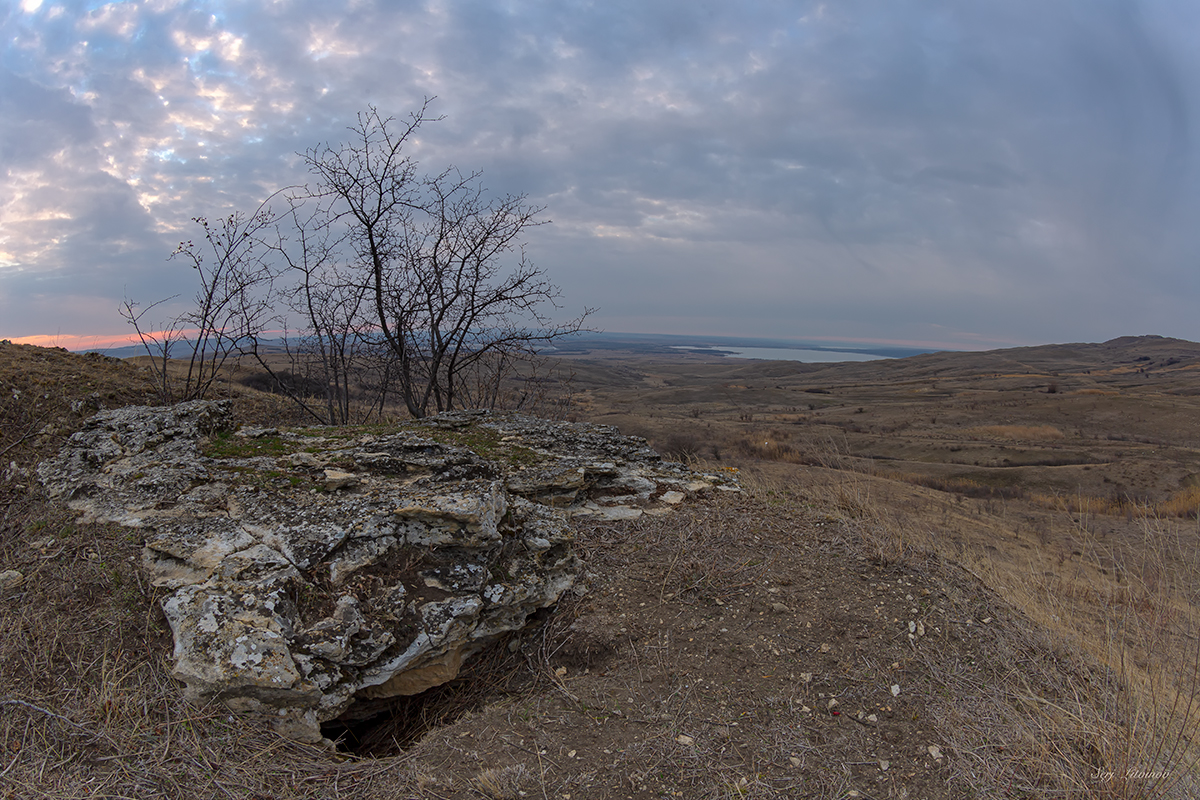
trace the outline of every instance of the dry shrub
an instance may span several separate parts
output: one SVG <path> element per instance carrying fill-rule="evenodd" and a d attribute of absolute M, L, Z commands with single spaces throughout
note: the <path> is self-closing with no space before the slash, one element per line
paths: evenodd
<path fill-rule="evenodd" d="M 881 472 L 879 476 L 953 494 L 982 499 L 1012 499 L 1025 497 L 1027 492 L 1020 486 L 998 486 L 963 477 L 926 475 L 898 472 Z"/>
<path fill-rule="evenodd" d="M 526 794 L 523 789 L 529 782 L 531 776 L 525 765 L 517 764 L 504 767 L 487 769 L 479 773 L 472 781 L 473 788 L 490 800 L 513 800 Z"/>
<path fill-rule="evenodd" d="M 743 437 L 736 443 L 736 449 L 739 455 L 752 459 L 800 464 L 805 463 L 812 463 L 805 459 L 802 453 L 796 449 L 793 445 L 775 440 Z"/>
<path fill-rule="evenodd" d="M 872 478 L 850 473 L 842 473 L 839 480 L 824 487 L 818 494 L 818 505 L 849 534 L 852 542 L 872 562 L 882 565 L 905 563 L 915 556 L 924 557 L 930 553 L 928 537 L 914 526 L 909 519 L 890 505 L 877 499 L 872 492 Z"/>
<path fill-rule="evenodd" d="M 660 442 L 656 441 L 655 446 L 662 456 L 668 459 L 683 462 L 687 462 L 700 456 L 705 443 L 694 434 L 676 431 L 668 434 Z"/>
<path fill-rule="evenodd" d="M 1173 517 L 1195 519 L 1200 511 L 1200 486 L 1189 486 L 1180 490 L 1165 500 L 1156 502 L 1120 494 L 1104 497 L 1091 496 L 1082 494 L 1070 495 L 1049 494 L 1036 492 L 1028 494 L 1028 499 L 1044 507 L 1062 511 L 1072 514 L 1090 514 L 1121 515 L 1151 519 Z"/>
<path fill-rule="evenodd" d="M 767 566 L 763 561 L 743 561 L 737 556 L 738 544 L 753 533 L 750 529 L 759 524 L 746 511 L 746 504 L 754 501 L 732 493 L 720 493 L 713 498 L 697 503 L 687 515 L 646 516 L 614 523 L 584 522 L 578 530 L 578 542 L 586 561 L 598 572 L 621 563 L 622 556 L 619 551 L 630 549 L 647 550 L 660 554 L 663 575 L 654 588 L 660 599 L 730 596 L 757 582 Z"/>
<path fill-rule="evenodd" d="M 983 437 L 1019 440 L 1053 440 L 1065 438 L 1063 432 L 1056 427 L 1049 425 L 992 425 L 970 428 L 965 432 Z"/>
<path fill-rule="evenodd" d="M 1155 505 L 1154 512 L 1156 516 L 1196 518 L 1200 510 L 1200 485 L 1185 487 L 1166 500 Z"/>
<path fill-rule="evenodd" d="M 848 446 L 844 440 L 828 434 L 811 434 L 793 439 L 793 432 L 780 429 L 774 429 L 768 432 L 758 431 L 740 438 L 735 444 L 735 451 L 744 458 L 821 467 L 836 470 L 861 470 L 861 462 L 850 455 Z"/>
<path fill-rule="evenodd" d="M 1030 501 L 1047 508 L 1058 510 L 1071 515 L 1084 514 L 1123 515 L 1129 513 L 1140 514 L 1147 509 L 1123 496 L 1097 497 L 1080 494 L 1072 495 L 1048 494 L 1034 491 L 1027 496 Z"/>

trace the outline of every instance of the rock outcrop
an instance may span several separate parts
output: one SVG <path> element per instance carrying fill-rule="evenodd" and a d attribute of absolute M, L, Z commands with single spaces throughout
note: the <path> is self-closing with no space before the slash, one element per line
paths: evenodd
<path fill-rule="evenodd" d="M 144 564 L 153 583 L 170 591 L 161 604 L 175 635 L 174 671 L 194 700 L 218 699 L 237 710 L 271 714 L 281 732 L 301 740 L 320 740 L 320 723 L 345 715 L 356 700 L 412 694 L 454 678 L 464 660 L 506 633 L 523 628 L 532 612 L 552 604 L 579 579 L 580 563 L 572 549 L 571 517 L 619 518 L 662 512 L 687 497 L 731 481 L 663 461 L 639 439 L 620 436 L 614 428 L 472 412 L 451 413 L 390 428 L 244 429 L 231 433 L 228 402 L 197 401 L 167 408 L 129 407 L 93 416 L 58 456 L 38 468 L 45 487 L 89 519 L 114 522 L 145 532 Z"/>

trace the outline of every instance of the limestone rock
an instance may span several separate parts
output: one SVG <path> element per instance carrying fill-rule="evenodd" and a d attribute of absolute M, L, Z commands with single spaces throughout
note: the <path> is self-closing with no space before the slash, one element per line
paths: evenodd
<path fill-rule="evenodd" d="M 25 576 L 18 570 L 11 569 L 0 571 L 0 595 L 21 587 L 25 581 Z"/>
<path fill-rule="evenodd" d="M 522 629 L 532 612 L 555 603 L 580 577 L 580 563 L 572 549 L 571 517 L 623 518 L 665 511 L 689 496 L 733 481 L 663 461 L 642 440 L 623 436 L 610 427 L 473 412 L 450 413 L 401 425 L 383 435 L 338 428 L 287 430 L 260 428 L 231 432 L 229 402 L 196 401 L 167 408 L 133 407 L 100 413 L 87 422 L 57 457 L 38 467 L 46 489 L 88 519 L 111 521 L 144 531 L 144 567 L 155 585 L 171 590 L 161 604 L 175 636 L 174 672 L 195 700 L 221 699 L 233 709 L 269 714 L 286 736 L 317 741 L 320 723 L 349 713 L 354 702 L 419 692 L 456 677 L 462 662 L 508 632 Z"/>

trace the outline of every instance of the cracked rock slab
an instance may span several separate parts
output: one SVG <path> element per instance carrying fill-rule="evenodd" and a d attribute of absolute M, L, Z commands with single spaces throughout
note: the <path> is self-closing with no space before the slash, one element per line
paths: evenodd
<path fill-rule="evenodd" d="M 48 491 L 87 519 L 109 521 L 136 529 L 144 536 L 144 568 L 155 585 L 171 591 L 161 603 L 174 635 L 174 676 L 185 683 L 187 696 L 198 701 L 221 700 L 234 710 L 269 715 L 283 734 L 318 742 L 321 722 L 353 716 L 353 701 L 418 693 L 455 677 L 464 661 L 507 633 L 522 629 L 533 612 L 551 605 L 581 577 L 569 521 L 575 514 L 616 519 L 663 512 L 702 491 L 736 486 L 731 480 L 663 461 L 640 439 L 622 436 L 612 427 L 473 412 L 450 413 L 397 426 L 386 433 L 334 428 L 233 430 L 229 402 L 196 401 L 169 407 L 130 407 L 97 414 L 38 473 Z"/>

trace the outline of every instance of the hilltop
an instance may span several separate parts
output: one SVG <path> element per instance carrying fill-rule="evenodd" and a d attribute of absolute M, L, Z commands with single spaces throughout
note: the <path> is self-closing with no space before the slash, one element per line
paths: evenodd
<path fill-rule="evenodd" d="M 904 360 L 815 365 L 595 350 L 562 358 L 575 375 L 572 413 L 581 420 L 613 423 L 679 458 L 740 474 L 744 487 L 662 516 L 576 524 L 575 545 L 590 574 L 585 591 L 568 595 L 540 625 L 481 654 L 461 678 L 343 731 L 339 753 L 291 742 L 218 706 L 190 707 L 169 675 L 170 631 L 141 569 L 142 539 L 124 529 L 80 522 L 42 497 L 30 472 L 95 410 L 153 401 L 157 393 L 135 364 L 0 343 L 1 451 L 5 456 L 0 572 L 10 575 L 0 596 L 2 784 L 13 796 L 482 797 L 920 797 L 1183 796 L 1196 788 L 1185 736 L 1197 714 L 1197 574 L 1193 501 L 1200 434 L 1195 431 L 1200 345 L 1152 336 L 1103 343 L 915 356 Z M 220 387 L 243 424 L 300 424 L 278 399 L 229 382 Z"/>

